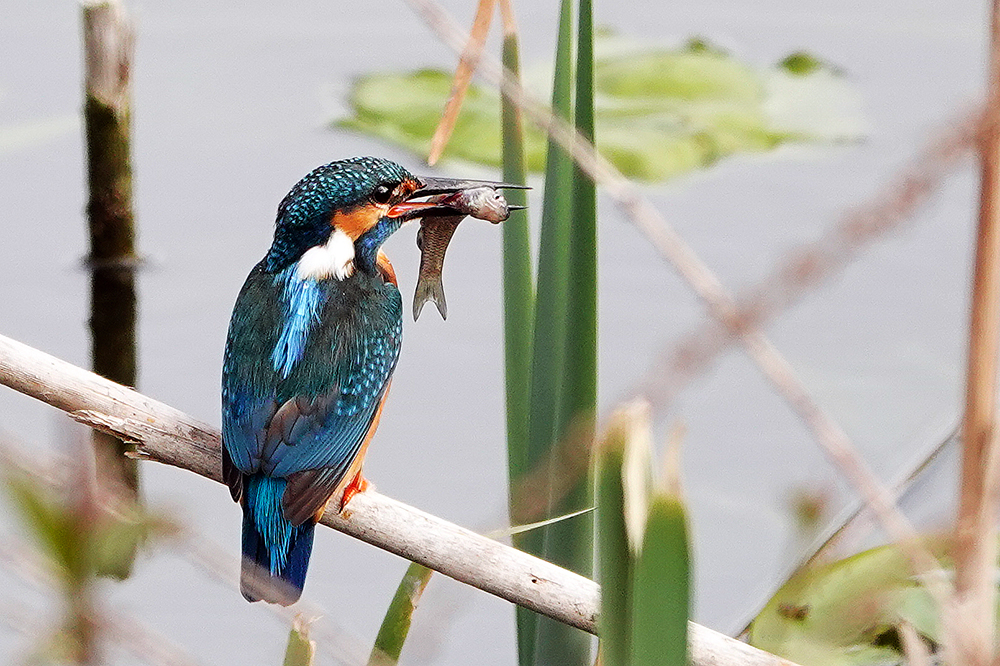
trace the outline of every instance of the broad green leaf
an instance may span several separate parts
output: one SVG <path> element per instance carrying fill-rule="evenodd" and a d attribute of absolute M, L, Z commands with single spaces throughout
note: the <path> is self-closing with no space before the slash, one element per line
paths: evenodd
<path fill-rule="evenodd" d="M 546 181 L 546 207 L 551 189 L 560 224 L 566 226 L 564 311 L 562 317 L 563 339 L 555 370 L 561 377 L 558 387 L 551 447 L 559 446 L 563 456 L 587 461 L 593 440 L 597 393 L 597 242 L 596 195 L 593 183 L 574 163 L 569 166 L 568 192 L 563 180 L 553 181 L 549 170 Z M 589 0 L 578 0 L 575 63 L 570 46 L 560 41 L 569 51 L 557 58 L 557 94 L 565 95 L 561 102 L 566 105 L 573 94 L 572 123 L 583 137 L 592 141 L 594 134 L 593 33 L 591 4 Z M 588 577 L 594 575 L 593 517 L 585 516 L 548 527 L 545 531 L 544 558 Z M 540 620 L 538 654 L 540 663 L 591 664 L 591 638 L 580 631 L 546 620 Z M 573 465 L 559 460 L 552 468 L 553 486 L 560 476 L 571 478 L 571 486 L 564 496 L 550 500 L 548 515 L 560 514 L 593 505 L 593 479 L 584 465 L 581 472 L 573 472 Z M 549 159 L 569 160 L 561 148 L 554 153 L 550 145 Z M 572 82 L 571 90 L 558 90 L 564 77 Z M 544 314 L 539 296 L 539 316 L 558 316 L 555 312 Z M 544 280 L 544 266 L 539 267 L 539 280 Z M 539 293 L 548 286 L 540 283 Z"/>
<path fill-rule="evenodd" d="M 798 663 L 813 666 L 850 666 L 890 661 L 897 662 L 902 658 L 897 627 L 904 620 L 912 624 L 920 636 L 933 643 L 938 643 L 941 638 L 936 606 L 925 587 L 911 575 L 908 561 L 894 544 L 872 549 L 830 564 L 806 570 L 795 575 L 778 591 L 750 626 L 750 644 Z M 943 557 L 947 546 L 944 539 L 928 539 L 925 544 L 947 569 L 952 565 Z"/>
<path fill-rule="evenodd" d="M 602 58 L 595 81 L 598 92 L 612 97 L 646 99 L 663 98 L 674 100 L 704 101 L 711 100 L 748 105 L 759 103 L 764 98 L 764 86 L 752 68 L 727 55 L 705 50 L 651 50 L 644 52 Z"/>
<path fill-rule="evenodd" d="M 578 413 L 567 367 L 571 361 L 572 327 L 578 322 L 585 324 L 587 313 L 570 311 L 570 285 L 573 279 L 571 256 L 576 222 L 574 204 L 577 172 L 567 152 L 554 141 L 550 141 L 547 152 L 543 201 L 532 367 L 531 408 L 529 423 L 529 457 L 538 460 L 553 454 L 558 446 L 561 455 L 573 459 L 586 459 L 591 438 L 588 433 L 593 416 L 587 410 Z M 592 519 L 582 516 L 543 529 L 543 558 L 586 576 L 593 575 Z M 590 665 L 590 637 L 583 632 L 547 618 L 538 618 L 535 664 L 577 666 Z M 576 63 L 574 59 L 574 0 L 562 0 L 551 107 L 564 120 L 573 120 Z M 549 497 L 548 517 L 592 505 L 591 482 L 584 466 L 582 475 L 574 472 L 572 466 L 558 460 L 550 466 L 551 486 L 558 487 L 557 479 L 570 479 L 569 490 L 560 497 Z"/>
<path fill-rule="evenodd" d="M 413 613 L 434 571 L 416 563 L 411 563 L 407 569 L 388 608 L 378 633 L 369 661 L 369 666 L 389 666 L 397 663 L 410 628 Z"/>

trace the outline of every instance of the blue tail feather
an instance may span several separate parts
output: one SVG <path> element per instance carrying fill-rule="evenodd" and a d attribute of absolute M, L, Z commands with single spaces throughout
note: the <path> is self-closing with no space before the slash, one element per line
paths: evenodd
<path fill-rule="evenodd" d="M 250 601 L 262 600 L 283 605 L 294 603 L 301 595 L 312 547 L 315 523 L 310 520 L 296 527 L 284 519 L 281 510 L 281 500 L 287 480 L 255 474 L 245 477 L 245 496 L 243 504 L 243 518 L 241 592 Z"/>

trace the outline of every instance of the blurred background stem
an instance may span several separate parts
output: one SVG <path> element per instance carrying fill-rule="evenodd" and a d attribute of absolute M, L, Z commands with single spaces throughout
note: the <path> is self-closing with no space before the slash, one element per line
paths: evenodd
<path fill-rule="evenodd" d="M 84 2 L 83 19 L 86 69 L 84 109 L 89 190 L 88 212 L 90 246 L 88 261 L 91 271 L 91 351 L 94 372 L 130 387 L 137 383 L 135 342 L 136 296 L 134 277 L 136 258 L 130 149 L 130 84 L 134 39 L 133 27 L 121 4 L 115 0 Z M 96 431 L 93 436 L 98 475 L 104 485 L 114 485 L 126 499 L 137 500 L 139 483 L 137 462 L 124 456 L 128 447 L 116 438 Z"/>

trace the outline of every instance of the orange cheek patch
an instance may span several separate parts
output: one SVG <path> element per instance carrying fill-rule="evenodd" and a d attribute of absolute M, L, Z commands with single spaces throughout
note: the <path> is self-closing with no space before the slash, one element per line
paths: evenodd
<path fill-rule="evenodd" d="M 354 242 L 375 225 L 386 212 L 373 205 L 365 205 L 349 212 L 335 212 L 330 223 L 336 228 L 345 232 Z"/>

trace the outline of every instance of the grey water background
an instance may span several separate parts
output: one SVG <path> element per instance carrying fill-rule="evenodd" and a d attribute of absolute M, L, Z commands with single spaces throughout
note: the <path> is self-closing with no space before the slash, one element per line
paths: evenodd
<path fill-rule="evenodd" d="M 378 141 L 325 127 L 352 78 L 368 71 L 453 66 L 455 59 L 401 2 L 142 2 L 129 2 L 138 23 L 134 110 L 134 165 L 139 244 L 149 263 L 139 277 L 139 390 L 210 423 L 218 424 L 218 380 L 228 315 L 243 278 L 269 245 L 275 206 L 293 183 L 314 166 L 353 154 L 377 154 L 397 160 L 418 173 L 429 171 L 412 156 Z M 871 132 L 857 145 L 782 150 L 764 157 L 739 157 L 646 192 L 732 290 L 752 284 L 795 247 L 814 239 L 848 207 L 877 194 L 940 123 L 977 100 L 984 84 L 986 2 L 765 0 L 757 2 L 710 1 L 693 3 L 597 3 L 596 20 L 627 35 L 670 44 L 700 34 L 763 67 L 802 47 L 843 68 L 863 97 Z M 970 158 L 905 230 L 867 250 L 846 271 L 774 322 L 768 332 L 824 406 L 840 421 L 878 473 L 889 479 L 947 431 L 959 413 L 977 178 Z M 379 491 L 464 526 L 485 531 L 504 526 L 506 508 L 499 228 L 467 222 L 458 233 L 445 270 L 450 320 L 442 323 L 432 307 L 405 325 L 403 353 L 366 469 Z M 0 128 L 48 120 L 50 139 L 0 153 L 3 240 L 0 244 L 0 333 L 87 367 L 87 276 L 79 263 L 85 251 L 83 143 L 71 120 L 81 105 L 80 25 L 76 3 L 7 0 L 0 11 Z M 853 495 L 804 429 L 745 356 L 729 352 L 659 420 L 660 431 L 678 419 L 686 424 L 683 468 L 695 542 L 696 620 L 722 631 L 733 632 L 774 590 L 799 547 L 789 499 L 801 487 L 826 492 L 834 512 L 853 503 Z M 602 409 L 612 408 L 669 342 L 703 320 L 702 309 L 684 284 L 608 201 L 600 201 L 600 388 Z M 167 547 L 140 562 L 133 580 L 107 589 L 112 607 L 149 624 L 207 664 L 279 664 L 289 626 Z M 343 637 L 336 651 L 320 645 L 320 664 L 365 655 L 406 562 L 330 530 L 318 531 L 306 595 L 326 611 L 319 623 Z M 508 603 L 441 577 L 432 579 L 402 659 L 408 664 L 514 664 L 514 613 Z M 147 463 L 142 481 L 150 503 L 170 508 L 233 558 L 238 554 L 240 514 L 225 488 L 176 469 Z M 65 441 L 80 436 L 57 411 L 4 389 L 0 393 L 0 431 L 35 450 L 73 449 Z M 907 504 L 923 528 L 943 526 L 953 508 L 953 470 L 945 463 Z M 525 60 L 548 59 L 554 48 L 556 3 L 522 3 L 518 8 Z M 404 229 L 387 243 L 407 303 L 415 282 L 418 257 L 411 229 Z M 11 664 L 32 642 L 0 626 L 0 654 Z M 5 573 L 1 597 L 22 595 L 41 610 L 53 605 Z M 465 25 L 472 19 L 472 2 L 447 2 Z M 4 518 L 4 538 L 19 532 Z M 466 174 L 445 164 L 441 173 Z"/>

